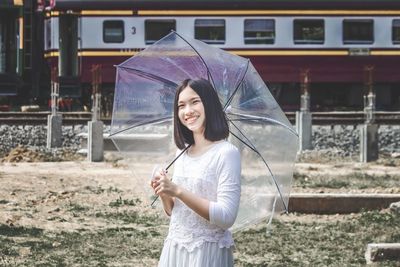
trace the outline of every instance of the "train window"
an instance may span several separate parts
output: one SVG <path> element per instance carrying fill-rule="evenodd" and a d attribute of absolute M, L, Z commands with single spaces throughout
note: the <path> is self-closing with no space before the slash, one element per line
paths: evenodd
<path fill-rule="evenodd" d="M 108 20 L 103 22 L 103 42 L 106 43 L 120 43 L 124 42 L 124 22 L 121 20 Z"/>
<path fill-rule="evenodd" d="M 320 19 L 295 19 L 293 23 L 293 38 L 295 44 L 323 44 L 325 36 L 324 29 L 324 20 Z"/>
<path fill-rule="evenodd" d="M 148 44 L 152 44 L 154 43 L 165 36 L 171 32 L 171 30 L 176 30 L 176 21 L 174 20 L 146 20 L 145 23 L 145 43 Z"/>
<path fill-rule="evenodd" d="M 224 44 L 225 42 L 225 20 L 223 19 L 196 19 L 195 22 L 195 38 L 209 44 Z"/>
<path fill-rule="evenodd" d="M 394 21 L 393 19 L 392 30 L 392 40 L 393 44 L 400 44 L 400 19 L 395 19 Z"/>
<path fill-rule="evenodd" d="M 272 19 L 246 19 L 244 22 L 244 44 L 274 44 L 275 40 L 275 21 Z"/>
<path fill-rule="evenodd" d="M 371 44 L 374 42 L 373 31 L 373 20 L 359 20 L 353 19 L 355 20 L 343 20 L 343 43 L 346 44 Z"/>

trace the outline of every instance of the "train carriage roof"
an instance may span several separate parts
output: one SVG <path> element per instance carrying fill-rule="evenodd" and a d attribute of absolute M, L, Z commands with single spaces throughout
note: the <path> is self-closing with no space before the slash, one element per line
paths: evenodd
<path fill-rule="evenodd" d="M 112 0 L 54 0 L 53 10 L 92 10 L 143 9 L 228 9 L 258 9 L 262 8 L 275 9 L 284 9 L 288 8 L 293 9 L 351 9 L 378 9 L 382 10 L 400 7 L 400 0 L 306 0 L 302 1 L 298 0 L 203 0 L 201 1 L 195 0 Z"/>

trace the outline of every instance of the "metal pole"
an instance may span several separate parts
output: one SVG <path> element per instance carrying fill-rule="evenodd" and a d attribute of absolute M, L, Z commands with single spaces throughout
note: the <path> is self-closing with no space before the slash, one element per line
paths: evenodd
<path fill-rule="evenodd" d="M 59 84 L 57 78 L 57 69 L 58 68 L 54 67 L 51 72 L 51 115 L 55 116 L 57 114 L 58 110 L 58 106 L 59 88 Z"/>
<path fill-rule="evenodd" d="M 100 120 L 101 102 L 100 104 L 101 98 L 101 90 L 100 86 L 102 81 L 101 80 L 101 65 L 92 65 L 92 107 L 93 105 L 92 114 L 92 121 L 96 121 Z"/>
<path fill-rule="evenodd" d="M 365 123 L 369 124 L 373 124 L 375 121 L 376 100 L 376 96 L 374 91 L 373 80 L 373 76 L 374 66 L 366 66 L 365 65 L 364 70 L 366 74 L 365 83 L 366 94 L 364 96 L 364 107 L 365 119 Z"/>
<path fill-rule="evenodd" d="M 309 69 L 304 69 L 306 70 L 302 70 L 300 74 L 301 90 L 301 97 L 300 110 L 304 112 L 309 112 L 310 110 L 310 102 L 309 85 L 310 81 L 309 76 Z"/>

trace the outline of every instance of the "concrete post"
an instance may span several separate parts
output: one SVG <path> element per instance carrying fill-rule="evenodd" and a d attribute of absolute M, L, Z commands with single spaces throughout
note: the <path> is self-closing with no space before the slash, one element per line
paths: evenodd
<path fill-rule="evenodd" d="M 312 117 L 310 112 L 297 111 L 296 114 L 296 129 L 299 136 L 300 141 L 299 146 L 299 152 L 306 150 L 312 149 Z"/>
<path fill-rule="evenodd" d="M 103 133 L 103 126 L 104 126 L 102 121 L 92 121 L 88 122 L 88 147 L 87 159 L 92 162 L 99 162 L 103 161 L 104 156 L 103 154 L 104 150 Z"/>
<path fill-rule="evenodd" d="M 300 141 L 299 148 L 299 152 L 306 150 L 312 149 L 312 117 L 310 111 L 310 96 L 309 92 L 310 78 L 309 76 L 310 72 L 309 68 L 301 71 L 300 76 L 300 84 L 302 93 L 300 99 L 300 112 L 296 112 L 296 129 L 299 136 Z"/>
<path fill-rule="evenodd" d="M 363 124 L 360 128 L 360 161 L 365 163 L 368 162 L 375 161 L 377 160 L 379 156 L 378 135 L 378 128 L 379 128 L 377 124 Z"/>
<path fill-rule="evenodd" d="M 100 113 L 101 105 L 100 107 L 101 92 L 100 88 L 101 82 L 101 65 L 94 65 L 92 68 L 92 82 L 93 92 L 92 96 L 93 100 L 92 107 L 92 121 L 88 122 L 88 142 L 87 157 L 89 161 L 94 162 L 98 162 L 103 161 L 104 157 L 104 150 L 103 129 L 104 125 L 102 121 L 100 121 Z"/>
<path fill-rule="evenodd" d="M 47 141 L 46 148 L 62 147 L 62 115 L 58 114 L 58 105 L 59 89 L 59 85 L 57 77 L 57 69 L 53 67 L 51 74 L 51 115 L 48 116 L 47 127 Z"/>
<path fill-rule="evenodd" d="M 47 128 L 47 143 L 46 147 L 48 148 L 61 147 L 62 145 L 62 115 L 61 115 L 55 114 L 57 115 L 48 115 Z"/>
<path fill-rule="evenodd" d="M 374 66 L 365 66 L 364 70 L 365 72 L 365 87 L 368 94 L 364 96 L 364 104 L 365 124 L 361 125 L 360 132 L 360 161 L 364 163 L 377 160 L 379 156 L 378 139 L 378 130 L 379 126 L 375 124 L 375 117 L 376 97 L 374 91 L 373 80 L 373 76 Z"/>
<path fill-rule="evenodd" d="M 375 120 L 375 95 L 371 91 L 364 99 L 365 109 L 364 107 L 365 119 L 365 124 L 361 125 L 360 132 L 360 162 L 364 162 L 364 163 L 368 162 L 375 161 L 379 158 L 379 148 L 378 143 L 379 139 L 378 132 L 379 126 L 376 124 L 374 124 Z"/>

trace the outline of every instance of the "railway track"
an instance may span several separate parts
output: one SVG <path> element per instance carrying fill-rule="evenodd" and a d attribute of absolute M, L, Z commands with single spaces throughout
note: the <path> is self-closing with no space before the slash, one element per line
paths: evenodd
<path fill-rule="evenodd" d="M 2 125 L 6 124 L 7 125 L 47 125 L 47 117 L 52 113 L 48 112 L 0 112 L 0 124 Z M 92 119 L 92 113 L 88 112 L 60 112 L 63 118 L 62 122 L 64 126 L 65 125 L 74 125 L 85 124 Z M 108 118 L 103 118 L 103 122 L 106 124 L 110 124 L 112 119 Z"/>
<path fill-rule="evenodd" d="M 365 119 L 363 111 L 347 112 L 311 112 L 313 125 L 335 125 L 339 124 L 344 125 L 356 125 L 364 123 Z M 0 125 L 47 125 L 47 117 L 51 112 L 0 112 Z M 59 113 L 63 116 L 63 125 L 74 125 L 85 124 L 91 120 L 92 114 L 89 112 L 63 112 Z M 377 124 L 392 125 L 400 125 L 400 112 L 389 112 L 379 111 L 375 113 L 376 122 Z M 293 125 L 295 122 L 295 112 L 286 112 L 286 114 Z M 108 126 L 111 122 L 111 118 L 102 118 L 102 121 Z"/>

